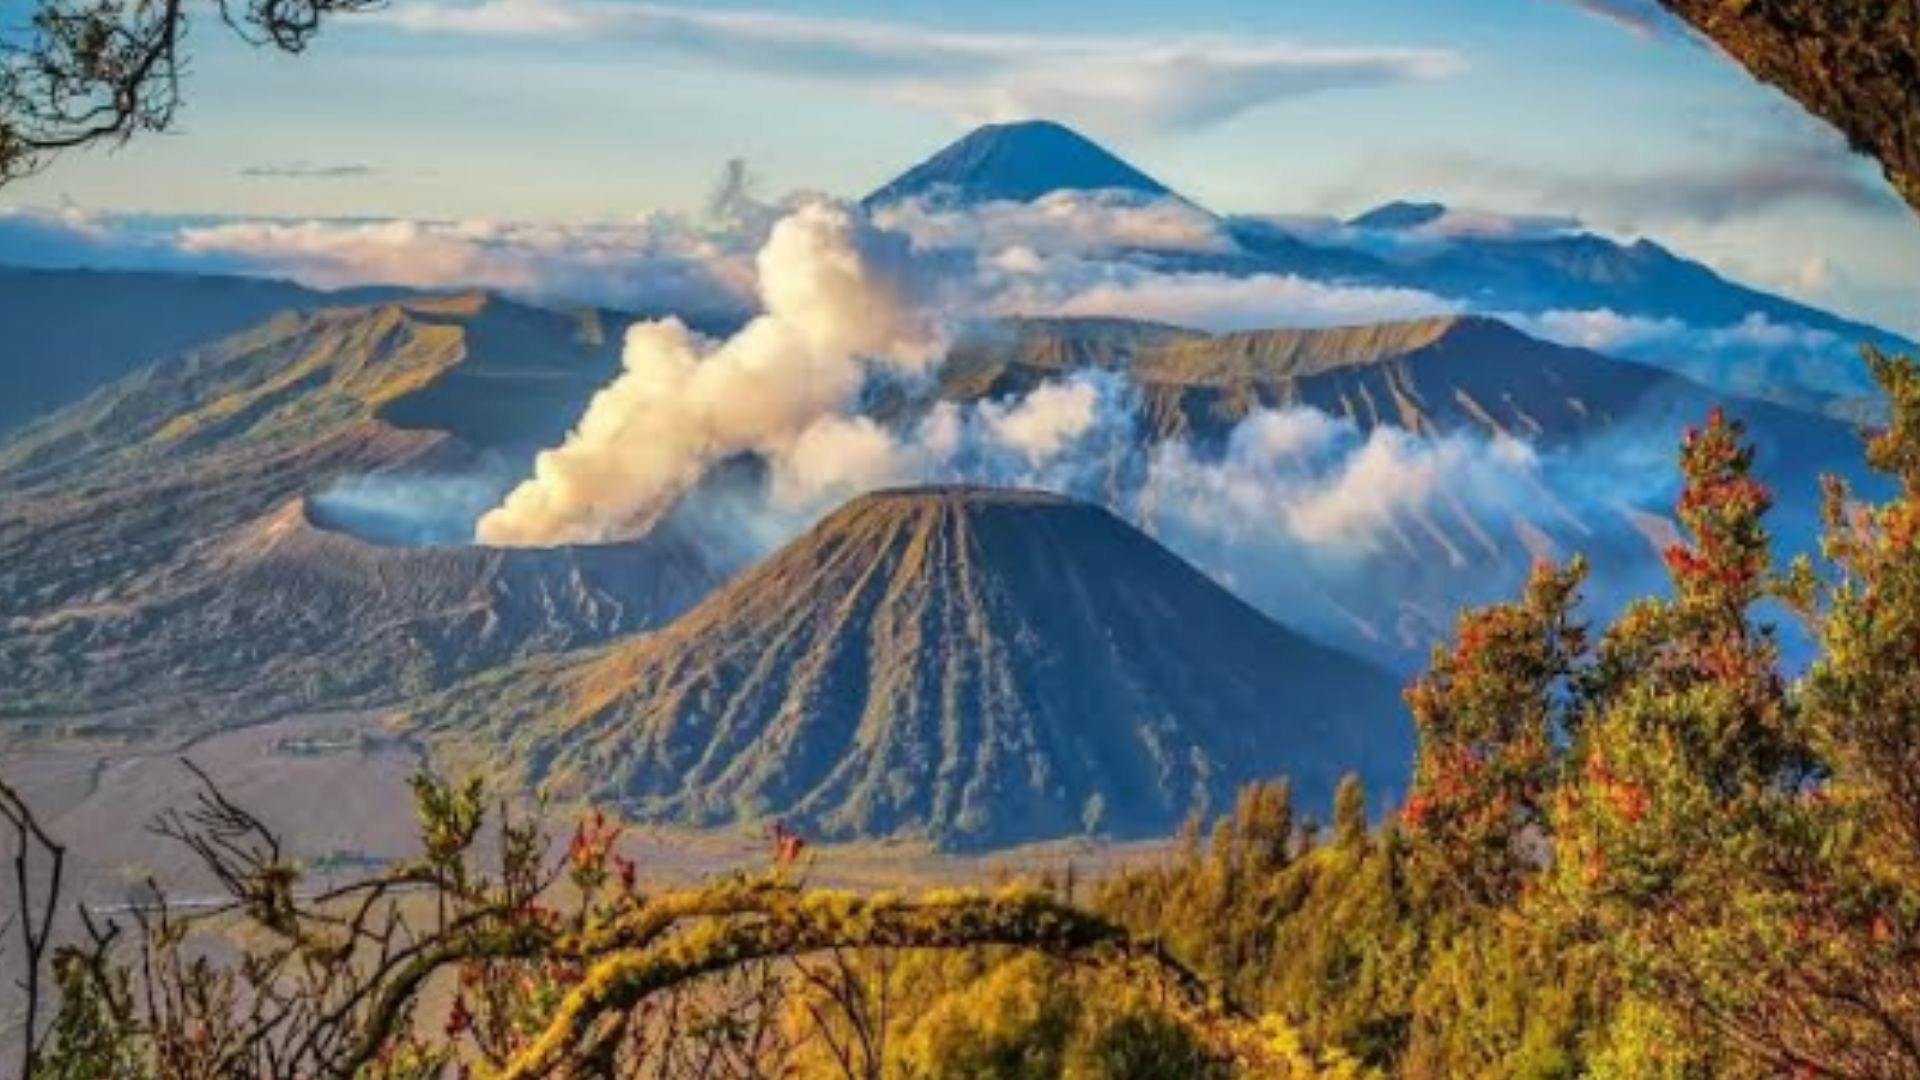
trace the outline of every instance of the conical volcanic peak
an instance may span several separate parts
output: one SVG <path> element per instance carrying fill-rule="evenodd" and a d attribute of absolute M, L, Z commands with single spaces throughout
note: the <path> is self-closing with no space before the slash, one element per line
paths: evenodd
<path fill-rule="evenodd" d="M 863 202 L 872 207 L 916 197 L 944 198 L 962 204 L 996 201 L 1031 201 L 1055 191 L 1119 190 L 1146 197 L 1172 196 L 1172 190 L 1073 130 L 1055 122 L 1039 120 L 981 126 L 868 196 Z"/>
<path fill-rule="evenodd" d="M 1323 801 L 1342 772 L 1353 768 L 1375 783 L 1394 784 L 1406 768 L 1410 735 L 1391 680 L 1369 665 L 1292 633 L 1238 600 L 1206 576 L 1105 510 L 1050 494 L 941 486 L 880 492 L 854 500 L 662 631 L 615 648 L 481 678 L 422 709 L 419 717 L 445 735 L 507 745 L 527 778 L 555 796 L 613 803 L 640 819 L 711 825 L 778 818 L 825 837 L 923 836 L 945 846 L 974 848 L 1091 832 L 1125 837 L 1165 833 L 1193 809 L 1221 808 L 1238 783 L 1287 772 L 1308 801 Z"/>

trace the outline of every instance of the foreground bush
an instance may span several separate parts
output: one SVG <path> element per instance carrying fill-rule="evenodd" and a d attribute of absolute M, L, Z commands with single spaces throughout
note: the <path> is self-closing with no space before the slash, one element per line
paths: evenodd
<path fill-rule="evenodd" d="M 18 1067 L 32 1079 L 221 1080 L 316 1076 L 395 1080 L 435 1077 L 1051 1076 L 1124 1077 L 1291 1074 L 1297 1048 L 1238 1010 L 1153 943 L 1034 887 L 910 896 L 807 889 L 794 879 L 804 846 L 784 831 L 776 837 L 771 872 L 652 892 L 617 850 L 619 829 L 598 815 L 580 824 L 564 852 L 549 855 L 537 829 L 500 808 L 489 843 L 481 788 L 416 779 L 424 855 L 360 882 L 310 890 L 274 834 L 207 783 L 191 809 L 163 818 L 157 831 L 197 853 L 232 901 L 213 911 L 176 909 L 158 892 L 122 926 L 86 916 L 81 943 L 52 942 L 64 854 L 11 791 L 0 786 L 0 806 L 22 844 L 18 926 L 28 947 L 30 1030 Z M 962 969 L 943 968 L 939 954 L 958 956 Z"/>

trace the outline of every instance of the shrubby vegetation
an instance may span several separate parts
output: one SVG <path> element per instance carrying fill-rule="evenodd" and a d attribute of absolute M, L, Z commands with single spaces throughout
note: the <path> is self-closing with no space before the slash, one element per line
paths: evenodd
<path fill-rule="evenodd" d="M 1404 1077 L 1920 1077 L 1920 577 L 1920 373 L 1910 361 L 1872 356 L 1873 369 L 1891 399 L 1893 422 L 1869 440 L 1869 460 L 1895 483 L 1888 501 L 1871 505 L 1829 481 L 1824 561 L 1777 569 L 1764 523 L 1771 495 L 1754 476 L 1739 424 L 1715 414 L 1681 449 L 1683 542 L 1667 551 L 1671 596 L 1641 601 L 1604 629 L 1584 625 L 1577 609 L 1583 566 L 1541 566 L 1521 599 L 1462 615 L 1456 636 L 1407 694 L 1422 740 L 1408 803 L 1372 835 L 1337 827 L 1331 844 L 1295 827 L 1282 789 L 1254 789 L 1216 830 L 1204 856 L 1191 841 L 1180 863 L 1108 884 L 1101 905 L 1135 927 L 1153 927 L 1254 1009 L 1277 1012 L 1320 1046 L 1351 1054 L 1380 1074 Z M 1804 619 L 1820 650 L 1801 678 L 1785 673 L 1769 610 Z"/>
<path fill-rule="evenodd" d="M 12 1069 L 38 1080 L 228 1080 L 320 1076 L 396 1080 L 454 1077 L 762 1077 L 1223 1076 L 1233 1067 L 1283 1073 L 1298 1050 L 1289 1033 L 1245 1014 L 1155 943 L 1038 887 L 1011 886 L 991 893 L 856 894 L 799 885 L 805 843 L 782 829 L 772 837 L 772 870 L 679 889 L 647 890 L 618 848 L 619 826 L 598 815 L 580 823 L 563 853 L 548 853 L 537 827 L 489 806 L 479 785 L 454 786 L 423 776 L 415 780 L 423 856 L 349 885 L 310 886 L 273 833 L 207 783 L 191 808 L 161 819 L 156 831 L 191 848 L 231 898 L 215 909 L 171 905 L 156 888 L 119 923 L 80 909 L 80 941 L 55 941 L 64 852 L 11 790 L 0 786 L 0 818 L 13 825 L 22 875 L 6 928 L 24 945 L 30 1012 Z"/>
<path fill-rule="evenodd" d="M 25 892 L 13 921 L 31 970 L 50 974 L 22 1061 L 33 1077 L 179 1080 L 270 1076 L 893 1077 L 933 1080 L 1202 1077 L 1809 1078 L 1895 1080 L 1920 1074 L 1920 367 L 1872 355 L 1893 419 L 1867 445 L 1892 494 L 1876 504 L 1830 482 L 1823 558 L 1778 567 L 1764 521 L 1770 502 L 1737 423 L 1715 414 L 1682 447 L 1681 541 L 1666 553 L 1672 588 L 1601 627 L 1582 620 L 1583 565 L 1541 566 L 1520 598 L 1468 613 L 1407 694 L 1421 742 L 1409 798 L 1370 827 L 1365 792 L 1348 780 L 1326 826 L 1301 817 L 1284 782 L 1252 785 L 1218 821 L 1192 820 L 1163 862 L 1101 881 L 1083 909 L 1071 884 L 913 897 L 809 890 L 796 883 L 805 845 L 787 833 L 776 838 L 774 871 L 681 890 L 643 891 L 604 818 L 583 822 L 563 856 L 546 857 L 536 831 L 499 811 L 487 860 L 478 855 L 487 806 L 479 788 L 418 781 L 425 856 L 361 883 L 311 895 L 271 834 L 212 789 L 162 830 L 194 848 L 234 897 L 226 911 L 184 914 L 156 901 L 123 928 L 89 922 L 81 945 L 53 945 L 51 893 Z M 9 792 L 0 805 L 44 885 L 59 850 Z M 1775 618 L 1803 619 L 1819 652 L 1803 674 L 1784 670 Z"/>

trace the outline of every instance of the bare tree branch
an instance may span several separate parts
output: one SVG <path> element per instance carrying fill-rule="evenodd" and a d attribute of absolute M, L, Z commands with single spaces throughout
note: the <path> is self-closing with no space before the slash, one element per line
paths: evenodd
<path fill-rule="evenodd" d="M 16 905 L 9 929 L 17 929 L 24 952 L 21 990 L 25 997 L 23 1037 L 19 1048 L 21 1077 L 32 1077 L 45 1044 L 40 1015 L 46 994 L 43 982 L 64 882 L 66 848 L 53 840 L 16 789 L 0 781 L 0 815 L 13 833 L 13 889 Z M 44 880 L 35 864 L 45 865 Z"/>
<path fill-rule="evenodd" d="M 0 186 L 41 169 L 61 151 L 97 144 L 118 145 L 139 134 L 171 128 L 182 102 L 181 85 L 187 69 L 183 48 L 191 23 L 191 0 L 38 0 L 27 25 L 0 24 Z M 247 43 L 291 53 L 303 52 L 330 16 L 373 10 L 384 0 L 200 0 L 208 12 Z"/>

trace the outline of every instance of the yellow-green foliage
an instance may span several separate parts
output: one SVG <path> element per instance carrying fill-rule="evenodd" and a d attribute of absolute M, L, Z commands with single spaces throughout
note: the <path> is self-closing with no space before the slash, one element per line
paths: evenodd
<path fill-rule="evenodd" d="M 1067 977 L 1056 965 L 1035 957 L 1022 957 L 995 966 L 978 979 L 943 994 L 907 1030 L 897 1063 L 901 1075 L 919 1080 L 1017 1080 L 1028 1077 L 1060 1077 L 1064 1070 L 1067 1047 L 1079 1020 L 1077 995 L 1066 985 Z"/>
<path fill-rule="evenodd" d="M 1122 875 L 1102 886 L 1096 905 L 1137 929 L 1163 935 L 1175 951 L 1219 979 L 1248 1007 L 1288 1021 L 1312 1045 L 1342 1048 L 1375 1065 L 1390 1061 L 1404 1042 L 1423 944 L 1424 889 L 1410 877 L 1405 844 L 1393 829 L 1370 837 L 1354 821 L 1365 812 L 1356 781 L 1343 785 L 1344 823 L 1333 844 L 1315 847 L 1304 832 L 1292 836 L 1292 810 L 1274 798 L 1282 789 L 1252 788 L 1239 800 L 1238 810 L 1221 821 L 1205 855 L 1191 849 L 1169 866 Z"/>
<path fill-rule="evenodd" d="M 1181 1019 L 1136 986 L 1033 954 L 959 954 L 907 956 L 889 970 L 898 1010 L 888 1040 L 887 1075 L 912 1080 L 1197 1080 L 1227 1076 L 1230 1068 L 1211 1053 Z"/>

